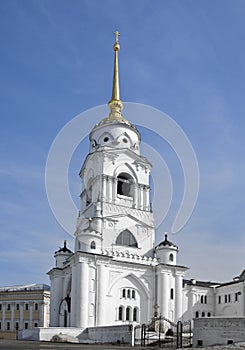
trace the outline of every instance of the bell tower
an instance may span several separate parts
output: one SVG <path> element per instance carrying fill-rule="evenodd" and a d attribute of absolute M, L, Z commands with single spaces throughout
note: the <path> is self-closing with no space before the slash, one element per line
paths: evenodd
<path fill-rule="evenodd" d="M 89 136 L 90 142 L 90 150 L 80 172 L 80 176 L 82 181 L 81 208 L 77 222 L 75 250 L 109 255 L 111 251 L 120 253 L 153 256 L 154 237 L 155 235 L 153 215 L 150 209 L 150 191 L 149 180 L 151 169 L 151 165 L 148 160 L 140 155 L 140 134 L 136 127 L 127 120 L 122 114 L 123 104 L 120 98 L 118 59 L 120 48 L 118 40 L 119 33 L 115 31 L 116 39 L 113 47 L 114 53 L 114 67 L 112 97 L 108 104 L 110 112 L 108 116 L 95 125 Z"/>

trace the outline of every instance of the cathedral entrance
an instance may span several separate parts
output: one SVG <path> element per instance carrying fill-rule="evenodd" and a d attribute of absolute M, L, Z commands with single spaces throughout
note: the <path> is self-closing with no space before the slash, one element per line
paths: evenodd
<path fill-rule="evenodd" d="M 70 298 L 68 297 L 64 299 L 63 299 L 60 304 L 59 311 L 59 326 L 62 327 L 69 327 L 70 325 Z"/>
<path fill-rule="evenodd" d="M 155 346 L 159 348 L 171 348 L 175 349 L 180 348 L 190 347 L 192 343 L 192 337 L 191 322 L 189 321 L 183 322 L 179 321 L 175 323 L 161 316 L 153 317 L 151 321 L 147 324 L 142 324 L 135 332 L 137 338 L 138 333 L 138 339 L 135 339 L 135 345 L 148 346 Z M 140 333 L 140 340 L 139 337 L 139 331 Z"/>

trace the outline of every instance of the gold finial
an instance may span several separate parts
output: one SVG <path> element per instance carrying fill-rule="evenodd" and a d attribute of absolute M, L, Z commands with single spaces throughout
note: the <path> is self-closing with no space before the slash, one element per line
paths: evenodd
<path fill-rule="evenodd" d="M 120 46 L 118 40 L 120 33 L 117 31 L 114 32 L 115 36 L 115 43 L 113 47 L 113 48 L 115 52 L 114 59 L 114 71 L 113 80 L 112 97 L 110 102 L 109 103 L 110 106 L 112 102 L 119 102 L 122 109 L 122 104 L 120 100 L 120 95 L 119 80 L 118 61 L 118 51 L 120 50 Z"/>
<path fill-rule="evenodd" d="M 114 32 L 116 39 L 115 37 L 116 43 L 118 43 L 118 38 L 121 34 L 117 31 Z"/>

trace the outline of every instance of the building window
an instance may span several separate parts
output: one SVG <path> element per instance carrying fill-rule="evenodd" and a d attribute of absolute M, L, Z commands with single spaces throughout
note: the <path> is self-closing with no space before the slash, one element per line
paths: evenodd
<path fill-rule="evenodd" d="M 174 258 L 173 254 L 171 253 L 169 256 L 169 261 L 173 262 Z"/>
<path fill-rule="evenodd" d="M 174 298 L 174 290 L 172 287 L 170 290 L 170 299 L 173 300 Z"/>
<path fill-rule="evenodd" d="M 228 294 L 228 301 L 230 304 L 231 300 L 231 296 L 232 295 Z"/>
<path fill-rule="evenodd" d="M 136 299 L 135 294 L 135 290 L 132 290 L 132 299 Z"/>
<path fill-rule="evenodd" d="M 235 302 L 239 301 L 239 298 L 240 292 L 236 292 L 235 295 Z"/>
<path fill-rule="evenodd" d="M 27 304 L 25 304 L 25 310 L 28 310 L 29 309 L 29 305 Z"/>
<path fill-rule="evenodd" d="M 15 325 L 15 330 L 18 330 L 19 328 L 19 322 L 16 322 Z"/>
<path fill-rule="evenodd" d="M 91 283 L 90 292 L 95 292 L 95 279 L 91 279 Z"/>
<path fill-rule="evenodd" d="M 0 331 L 2 328 L 2 324 L 0 320 Z"/>
<path fill-rule="evenodd" d="M 201 298 L 201 302 L 203 305 L 204 300 L 204 296 L 202 294 Z"/>
<path fill-rule="evenodd" d="M 136 306 L 133 310 L 133 321 L 138 321 L 138 310 Z"/>
<path fill-rule="evenodd" d="M 16 306 L 16 310 L 19 310 L 19 304 L 17 302 Z"/>
<path fill-rule="evenodd" d="M 130 307 L 127 307 L 126 310 L 126 321 L 130 321 Z"/>
<path fill-rule="evenodd" d="M 10 310 L 11 307 L 10 304 L 7 304 L 7 310 Z"/>
<path fill-rule="evenodd" d="M 94 317 L 95 313 L 95 306 L 92 302 L 90 305 L 90 317 Z"/>
<path fill-rule="evenodd" d="M 123 320 L 123 306 L 120 306 L 118 310 L 118 320 Z"/>
<path fill-rule="evenodd" d="M 200 312 L 196 311 L 195 316 L 197 319 L 199 317 L 199 313 Z"/>
<path fill-rule="evenodd" d="M 37 312 L 38 308 L 38 303 L 35 303 L 35 309 Z"/>
<path fill-rule="evenodd" d="M 205 312 L 202 312 L 202 317 L 205 317 Z"/>
<path fill-rule="evenodd" d="M 122 297 L 125 298 L 126 298 L 126 289 L 123 289 L 122 292 Z"/>
<path fill-rule="evenodd" d="M 227 295 L 225 295 L 225 303 L 227 303 L 228 297 L 227 299 Z"/>
<path fill-rule="evenodd" d="M 131 290 L 129 288 L 127 291 L 127 298 L 130 299 L 131 299 Z"/>
<path fill-rule="evenodd" d="M 34 322 L 34 328 L 37 328 L 38 326 L 38 322 Z"/>
<path fill-rule="evenodd" d="M 221 296 L 218 296 L 218 303 L 221 304 Z"/>
<path fill-rule="evenodd" d="M 90 245 L 91 250 L 92 249 L 96 249 L 96 244 L 93 240 Z"/>
<path fill-rule="evenodd" d="M 0 312 L 2 309 L 2 304 L 0 304 Z"/>
<path fill-rule="evenodd" d="M 209 317 L 211 317 L 211 313 L 209 311 L 207 315 Z"/>
<path fill-rule="evenodd" d="M 133 234 L 128 230 L 123 230 L 118 236 L 116 240 L 116 245 L 120 245 L 132 247 L 138 247 L 137 241 L 136 240 Z"/>
<path fill-rule="evenodd" d="M 132 197 L 132 189 L 133 179 L 129 174 L 125 173 L 122 173 L 118 175 L 117 180 L 117 194 L 129 197 Z"/>
<path fill-rule="evenodd" d="M 28 322 L 25 322 L 24 324 L 24 328 L 27 329 L 28 329 Z"/>
<path fill-rule="evenodd" d="M 10 322 L 8 320 L 7 325 L 7 329 L 9 332 L 10 328 Z"/>
<path fill-rule="evenodd" d="M 205 295 L 204 299 L 204 303 L 207 304 L 207 296 Z"/>

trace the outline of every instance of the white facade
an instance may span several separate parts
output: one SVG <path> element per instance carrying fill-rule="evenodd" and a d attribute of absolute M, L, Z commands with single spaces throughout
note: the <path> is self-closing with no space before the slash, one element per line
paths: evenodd
<path fill-rule="evenodd" d="M 147 323 L 157 313 L 174 322 L 201 317 L 211 317 L 216 315 L 245 316 L 244 291 L 244 274 L 229 284 L 182 280 L 188 268 L 177 264 L 178 247 L 168 241 L 167 235 L 159 245 L 155 247 L 155 231 L 153 214 L 151 210 L 149 178 L 151 171 L 151 164 L 140 152 L 140 135 L 136 127 L 123 117 L 122 112 L 123 105 L 119 95 L 118 58 L 119 45 L 117 41 L 114 47 L 115 54 L 113 90 L 111 102 L 109 102 L 110 114 L 96 125 L 90 133 L 90 149 L 80 172 L 82 182 L 81 207 L 77 221 L 74 253 L 65 246 L 55 253 L 56 265 L 49 273 L 51 282 L 50 327 L 76 327 L 80 328 L 121 325 L 131 323 Z"/>
<path fill-rule="evenodd" d="M 90 133 L 90 150 L 80 172 L 82 182 L 81 209 L 78 216 L 75 237 L 75 249 L 74 254 L 65 246 L 56 253 L 56 267 L 49 272 L 51 283 L 51 327 L 65 326 L 78 327 L 117 325 L 133 322 L 141 323 L 150 321 L 157 308 L 162 315 L 172 321 L 176 321 L 182 317 L 182 280 L 187 268 L 177 265 L 177 258 L 178 248 L 166 238 L 158 247 L 155 247 L 155 231 L 153 215 L 150 204 L 150 191 L 149 180 L 151 169 L 151 163 L 140 154 L 140 135 L 136 127 L 123 117 L 122 112 L 123 106 L 119 96 L 118 57 L 119 45 L 117 41 L 114 46 L 115 55 L 112 99 L 109 103 L 110 114 L 96 125 Z"/>

